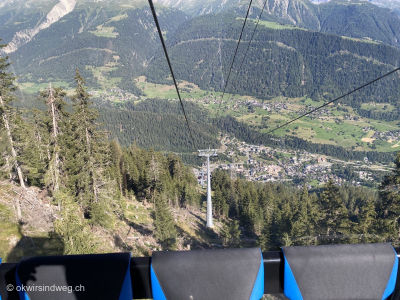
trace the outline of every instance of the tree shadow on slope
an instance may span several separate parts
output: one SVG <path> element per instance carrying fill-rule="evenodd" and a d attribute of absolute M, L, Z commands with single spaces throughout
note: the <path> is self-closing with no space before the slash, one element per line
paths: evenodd
<path fill-rule="evenodd" d="M 201 249 L 220 248 L 221 240 L 218 235 L 213 228 L 206 228 L 206 221 L 199 216 L 190 211 L 188 211 L 192 216 L 196 218 L 197 224 L 197 228 L 193 228 L 196 237 L 191 236 L 184 242 L 184 246 L 190 245 L 190 249 Z M 177 224 L 178 233 L 182 236 L 187 236 L 188 232 L 183 228 Z"/>
<path fill-rule="evenodd" d="M 49 233 L 48 237 L 44 236 L 34 237 L 22 234 L 22 224 L 19 224 L 18 228 L 19 234 L 21 237 L 20 239 L 9 253 L 5 261 L 8 262 L 13 262 L 17 263 L 24 257 L 41 256 L 58 255 L 62 255 L 64 251 L 64 245 L 60 237 L 54 233 Z"/>
<path fill-rule="evenodd" d="M 133 229 L 138 232 L 142 235 L 152 235 L 153 233 L 152 231 L 147 228 L 146 228 L 142 225 L 135 223 L 131 221 L 126 218 L 124 218 L 124 222 Z"/>
<path fill-rule="evenodd" d="M 212 248 L 210 244 L 208 242 L 204 241 L 202 237 L 205 233 L 201 233 L 201 230 L 195 230 L 195 237 L 191 235 L 189 235 L 187 231 L 185 229 L 178 225 L 176 225 L 177 233 L 178 231 L 178 236 L 183 237 L 183 241 L 182 245 L 185 249 L 192 250 L 199 250 L 208 249 Z"/>

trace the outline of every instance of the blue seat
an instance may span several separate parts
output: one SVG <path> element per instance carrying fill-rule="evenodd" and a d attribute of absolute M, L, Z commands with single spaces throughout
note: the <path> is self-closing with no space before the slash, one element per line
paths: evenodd
<path fill-rule="evenodd" d="M 116 254 L 76 255 L 64 256 L 53 256 L 26 258 L 22 259 L 18 266 L 15 274 L 19 296 L 21 300 L 90 300 L 97 299 L 120 300 L 132 300 L 132 286 L 130 274 L 130 267 L 131 253 L 118 253 Z"/>
<path fill-rule="evenodd" d="M 0 266 L 2 262 L 2 261 L 1 257 L 0 260 Z M 0 300 L 2 299 L 1 294 L 0 295 Z"/>
<path fill-rule="evenodd" d="M 394 291 L 397 277 L 398 265 L 397 253 L 389 243 L 378 243 L 376 244 L 342 245 L 312 246 L 290 247 L 283 247 L 284 259 L 284 293 L 286 297 L 292 300 L 329 300 L 372 299 L 379 300 L 388 298 Z"/>
<path fill-rule="evenodd" d="M 153 300 L 219 300 L 223 299 L 238 300 L 259 300 L 264 295 L 264 269 L 262 255 L 260 249 L 255 248 L 247 249 L 205 250 L 193 251 L 171 252 L 166 251 L 158 252 L 153 252 L 151 267 L 151 281 Z"/>

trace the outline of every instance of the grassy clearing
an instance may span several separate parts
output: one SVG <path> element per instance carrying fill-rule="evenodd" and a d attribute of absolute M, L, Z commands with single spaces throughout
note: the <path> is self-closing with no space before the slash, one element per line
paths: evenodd
<path fill-rule="evenodd" d="M 273 22 L 261 20 L 260 19 L 259 24 L 268 28 L 278 30 L 286 29 L 290 29 L 307 30 L 305 29 L 301 28 L 293 26 L 294 25 L 281 24 L 274 22 Z M 258 21 L 254 19 L 248 19 L 251 21 L 255 23 Z M 242 18 L 237 18 L 240 19 L 244 19 Z"/>
<path fill-rule="evenodd" d="M 364 39 L 355 38 L 344 36 L 342 36 L 343 39 L 347 39 L 359 42 L 363 42 L 373 44 L 380 44 L 380 43 L 369 38 L 362 38 Z"/>
<path fill-rule="evenodd" d="M 101 85 L 103 90 L 105 90 L 116 87 L 117 83 L 118 83 L 123 79 L 120 77 L 114 77 L 107 76 L 108 73 L 117 69 L 116 65 L 119 65 L 115 62 L 111 62 L 106 65 L 101 67 L 98 67 L 86 66 L 86 69 L 92 71 L 94 77 L 96 77 L 98 81 Z"/>
<path fill-rule="evenodd" d="M 137 80 L 138 85 L 144 93 L 145 97 L 150 98 L 160 98 L 175 99 L 177 98 L 177 94 L 174 86 L 172 85 L 156 84 L 147 82 L 143 76 Z M 183 81 L 178 84 L 179 89 L 180 87 L 181 98 L 189 98 L 196 99 L 205 97 L 212 94 L 211 92 L 207 92 L 202 90 L 197 86 L 184 81 Z"/>
<path fill-rule="evenodd" d="M 128 16 L 125 12 L 125 14 L 118 15 L 111 18 L 110 21 L 120 21 L 129 17 Z"/>
<path fill-rule="evenodd" d="M 129 204 L 126 214 L 127 219 L 137 224 L 145 225 L 149 225 L 153 223 L 153 219 L 151 217 L 151 207 L 146 207 L 137 201 L 134 201 Z"/>
<path fill-rule="evenodd" d="M 114 31 L 115 27 L 106 27 L 102 25 L 98 25 L 100 26 L 97 26 L 95 31 L 88 31 L 91 33 L 99 37 L 113 38 L 117 38 L 115 37 L 120 34 Z"/>
<path fill-rule="evenodd" d="M 40 93 L 38 92 L 44 90 L 49 87 L 49 83 L 45 83 L 39 84 L 31 82 L 26 82 L 22 83 L 19 83 L 18 86 L 23 92 L 31 94 L 35 94 Z M 67 90 L 71 87 L 69 85 L 67 82 L 61 81 L 55 81 L 51 82 L 52 86 L 58 87 L 62 87 Z"/>
<path fill-rule="evenodd" d="M 177 99 L 177 94 L 174 85 L 157 84 L 153 83 L 147 82 L 145 76 L 139 76 L 136 80 L 138 87 L 140 87 L 144 94 L 144 98 L 147 98 Z M 221 100 L 222 92 L 216 92 L 203 90 L 198 86 L 196 84 L 185 81 L 179 80 L 178 83 L 179 91 L 183 99 L 196 100 L 200 99 L 209 98 L 210 102 L 210 106 L 215 105 L 214 100 L 218 102 Z M 227 105 L 230 109 L 234 105 L 234 101 L 239 99 L 244 100 L 251 100 L 256 98 L 249 96 L 244 96 L 233 94 L 225 93 L 224 99 L 221 108 Z"/>
<path fill-rule="evenodd" d="M 276 134 L 282 136 L 286 134 L 298 137 L 316 143 L 322 143 L 342 146 L 346 148 L 355 148 L 358 150 L 371 150 L 371 146 L 374 141 L 372 137 L 377 130 L 384 131 L 399 129 L 398 125 L 391 122 L 374 122 L 370 120 L 360 118 L 356 121 L 343 119 L 345 114 L 350 114 L 350 110 L 346 113 L 339 111 L 332 107 L 330 110 L 333 116 L 325 116 L 313 119 L 306 117 L 295 122 L 281 129 L 275 131 Z M 292 113 L 283 113 L 287 110 L 283 110 L 279 112 L 271 112 L 267 114 L 269 118 L 266 123 L 269 129 L 261 129 L 260 132 L 265 132 L 278 126 L 283 125 L 283 123 L 298 116 Z M 246 114 L 238 118 L 247 123 L 254 125 L 259 125 L 263 123 L 261 118 L 255 119 L 253 114 Z M 379 141 L 379 143 L 374 143 L 376 150 L 384 152 L 389 151 L 393 151 L 393 143 L 388 143 L 385 141 Z M 293 101 L 297 104 L 288 104 L 288 108 L 295 110 L 294 106 L 298 107 L 300 102 Z M 367 127 L 373 128 L 367 134 L 362 128 Z M 256 114 L 260 116 L 267 115 L 261 111 L 256 110 Z"/>
<path fill-rule="evenodd" d="M 368 110 L 372 110 L 380 112 L 390 112 L 396 109 L 395 108 L 393 105 L 392 105 L 388 103 L 363 103 L 361 106 L 362 109 Z"/>

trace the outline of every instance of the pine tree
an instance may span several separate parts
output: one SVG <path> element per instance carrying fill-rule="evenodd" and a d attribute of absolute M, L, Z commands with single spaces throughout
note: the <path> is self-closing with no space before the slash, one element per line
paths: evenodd
<path fill-rule="evenodd" d="M 229 208 L 227 203 L 219 186 L 220 185 L 217 185 L 214 191 L 214 194 L 212 199 L 213 201 L 213 207 L 214 213 L 216 217 L 222 217 L 223 219 L 227 217 Z"/>
<path fill-rule="evenodd" d="M 175 224 L 174 220 L 167 203 L 167 199 L 165 197 L 156 195 L 155 208 L 154 220 L 155 230 L 155 236 L 165 250 L 175 250 L 176 246 L 176 239 L 177 233 Z"/>
<path fill-rule="evenodd" d="M 88 204 L 97 201 L 98 194 L 94 183 L 94 159 L 93 155 L 96 147 L 98 136 L 96 130 L 96 126 L 95 122 L 98 116 L 98 112 L 91 108 L 90 96 L 87 92 L 84 81 L 77 68 L 75 79 L 77 86 L 74 94 L 71 99 L 73 103 L 74 112 L 72 116 L 72 131 L 69 150 L 72 150 L 72 154 L 73 158 L 71 162 L 75 165 L 72 172 L 71 181 L 73 183 L 75 192 L 82 203 Z"/>
<path fill-rule="evenodd" d="M 304 185 L 301 192 L 298 206 L 297 211 L 294 215 L 292 221 L 292 229 L 290 235 L 294 238 L 293 245 L 310 245 L 315 243 L 314 234 L 315 234 L 314 230 L 319 218 L 318 209 L 310 196 L 306 185 Z"/>
<path fill-rule="evenodd" d="M 290 235 L 286 232 L 285 232 L 282 237 L 282 246 L 291 246 L 293 245 Z"/>
<path fill-rule="evenodd" d="M 319 200 L 321 209 L 322 217 L 320 224 L 321 234 L 326 235 L 326 241 L 329 243 L 336 243 L 341 240 L 343 240 L 343 235 L 347 235 L 350 226 L 348 217 L 348 213 L 347 209 L 344 205 L 342 200 L 341 200 L 338 187 L 334 184 L 333 180 L 329 180 L 326 184 L 323 191 L 320 196 Z"/>
<path fill-rule="evenodd" d="M 171 174 L 172 178 L 178 180 L 176 181 L 180 181 L 184 179 L 184 168 L 183 164 L 181 160 L 177 155 L 170 153 L 168 155 L 168 161 L 170 176 Z"/>
<path fill-rule="evenodd" d="M 16 129 L 14 133 L 15 141 L 19 146 L 20 159 L 23 171 L 26 175 L 28 185 L 42 187 L 44 183 L 43 178 L 50 159 L 50 155 L 48 147 L 49 141 L 49 136 L 46 129 L 43 112 L 37 109 L 32 109 L 32 118 L 27 118 L 27 121 L 22 120 L 22 118 L 18 116 L 14 117 L 14 122 Z"/>
<path fill-rule="evenodd" d="M 270 229 L 271 224 L 265 219 L 264 222 L 262 231 L 260 236 L 257 242 L 257 245 L 262 249 L 260 250 L 265 251 L 269 250 L 270 236 L 271 236 Z"/>
<path fill-rule="evenodd" d="M 146 167 L 145 171 L 146 177 L 146 184 L 148 187 L 148 195 L 146 195 L 154 201 L 155 192 L 159 192 L 162 187 L 162 179 L 161 181 L 162 173 L 162 169 L 161 160 L 158 156 L 158 154 L 153 150 L 155 149 L 151 148 L 148 153 L 148 158 L 146 162 Z"/>
<path fill-rule="evenodd" d="M 81 205 L 85 207 L 85 213 L 89 215 L 89 206 L 94 200 L 93 169 L 93 159 L 91 156 L 92 138 L 91 134 L 94 130 L 94 123 L 96 116 L 89 108 L 89 95 L 86 91 L 83 79 L 77 69 L 75 79 L 77 84 L 75 92 L 71 99 L 73 103 L 73 113 L 67 126 L 69 134 L 65 138 L 66 148 L 65 146 L 66 166 L 68 180 L 67 184 L 68 188 L 73 194 Z"/>
<path fill-rule="evenodd" d="M 275 199 L 270 185 L 266 185 L 261 191 L 259 195 L 260 210 L 262 213 L 262 218 L 263 218 L 261 234 L 259 240 L 259 245 L 264 252 L 269 248 L 268 244 L 270 243 L 271 235 L 271 229 L 273 217 L 273 213 L 275 208 Z"/>
<path fill-rule="evenodd" d="M 72 197 L 65 193 L 61 192 L 57 192 L 55 195 L 56 200 L 61 204 L 63 208 L 61 213 L 61 217 L 54 222 L 55 233 L 60 236 L 64 244 L 64 254 L 68 255 L 77 254 L 87 254 L 96 253 L 96 244 L 90 232 L 90 229 L 87 222 L 84 218 L 79 205 L 73 201 Z"/>
<path fill-rule="evenodd" d="M 53 193 L 57 193 L 62 186 L 66 185 L 61 182 L 63 173 L 62 166 L 62 162 L 65 158 L 60 156 L 61 149 L 63 146 L 61 137 L 63 134 L 67 134 L 66 129 L 66 124 L 69 114 L 66 110 L 67 103 L 63 100 L 66 94 L 62 88 L 53 88 L 50 83 L 48 89 L 40 93 L 41 99 L 44 99 L 48 107 L 46 120 L 48 133 L 50 135 L 48 151 L 50 155 L 49 160 L 49 165 L 47 178 L 48 178 L 47 182 L 50 189 Z M 59 205 L 59 210 L 60 208 L 60 202 Z"/>
<path fill-rule="evenodd" d="M 18 176 L 21 187 L 26 188 L 23 175 L 20 163 L 18 159 L 18 154 L 16 150 L 14 138 L 13 133 L 12 122 L 14 110 L 9 104 L 13 101 L 13 96 L 9 94 L 16 89 L 15 85 L 13 83 L 16 78 L 9 73 L 6 73 L 6 69 L 12 64 L 8 60 L 8 56 L 3 57 L 2 58 L 0 54 L 0 114 L 2 118 L 2 127 L 4 128 L 7 135 L 13 161 L 14 166 Z M 6 47 L 6 45 L 0 45 L 0 49 Z"/>
<path fill-rule="evenodd" d="M 127 187 L 126 174 L 125 169 L 125 165 L 123 151 L 118 141 L 119 140 L 113 140 L 110 142 L 111 156 L 113 163 L 114 174 L 121 194 L 125 194 Z"/>
<path fill-rule="evenodd" d="M 356 226 L 356 231 L 360 236 L 359 240 L 363 243 L 369 243 L 378 241 L 375 236 L 376 222 L 377 213 L 375 209 L 375 204 L 373 199 L 366 199 L 366 203 L 361 207 L 361 210 L 358 215 L 358 223 Z"/>
<path fill-rule="evenodd" d="M 112 161 L 109 145 L 105 140 L 105 135 L 96 130 L 96 120 L 98 116 L 98 112 L 91 107 L 90 97 L 85 86 L 85 82 L 77 68 L 75 79 L 77 86 L 74 94 L 72 98 L 74 111 L 70 122 L 67 126 L 68 136 L 65 137 L 65 141 L 67 150 L 65 154 L 65 166 L 68 178 L 68 182 L 67 187 L 73 194 L 84 210 L 86 218 L 90 219 L 90 223 L 96 223 L 106 227 L 112 227 L 114 223 L 114 216 L 122 217 L 123 211 L 121 204 L 121 194 L 115 190 L 117 184 L 115 178 L 110 178 L 109 168 Z"/>
<path fill-rule="evenodd" d="M 297 211 L 293 217 L 292 221 L 292 226 L 291 235 L 295 240 L 295 245 L 301 245 L 305 244 L 305 238 L 308 236 L 309 232 L 308 208 L 310 200 L 309 197 L 308 190 L 305 184 L 300 196 L 299 205 Z"/>
<path fill-rule="evenodd" d="M 378 206 L 378 212 L 381 234 L 386 241 L 390 241 L 397 245 L 399 244 L 399 229 L 400 207 L 400 152 L 398 152 L 395 161 L 396 168 L 391 176 L 386 176 L 380 186 L 380 202 Z"/>
<path fill-rule="evenodd" d="M 223 243 L 224 246 L 230 248 L 236 248 L 240 247 L 240 238 L 241 232 L 239 228 L 239 222 L 236 220 L 232 220 L 224 224 L 220 234 L 222 239 Z"/>

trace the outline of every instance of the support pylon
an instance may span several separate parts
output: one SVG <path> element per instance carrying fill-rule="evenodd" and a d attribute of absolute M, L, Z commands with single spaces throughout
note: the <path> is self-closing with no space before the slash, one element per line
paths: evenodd
<path fill-rule="evenodd" d="M 217 150 L 215 149 L 207 149 L 203 150 L 198 150 L 199 152 L 199 156 L 203 156 L 207 157 L 207 218 L 206 227 L 208 228 L 212 228 L 213 226 L 212 208 L 211 191 L 211 184 L 210 169 L 210 165 L 209 160 L 210 156 L 218 156 L 217 154 Z"/>

